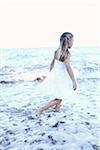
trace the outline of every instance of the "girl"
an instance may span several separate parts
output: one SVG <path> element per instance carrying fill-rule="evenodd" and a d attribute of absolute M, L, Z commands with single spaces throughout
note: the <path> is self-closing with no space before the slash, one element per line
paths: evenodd
<path fill-rule="evenodd" d="M 44 81 L 43 81 L 41 90 L 45 89 L 44 90 L 44 91 L 47 95 L 47 93 L 52 96 L 53 99 L 49 101 L 44 105 L 39 107 L 38 107 L 37 111 L 39 115 L 40 114 L 45 110 L 53 106 L 55 106 L 55 110 L 58 112 L 60 111 L 60 107 L 61 105 L 62 99 L 68 98 L 68 96 L 69 96 L 73 93 L 72 89 L 75 90 L 77 89 L 77 85 L 72 68 L 71 69 L 70 59 L 71 53 L 70 55 L 69 49 L 72 47 L 73 43 L 73 34 L 68 32 L 66 32 L 62 34 L 60 38 L 60 45 L 58 49 L 54 52 L 54 56 L 51 63 L 50 67 L 50 71 L 48 75 Z M 70 83 L 71 80 L 71 85 Z"/>

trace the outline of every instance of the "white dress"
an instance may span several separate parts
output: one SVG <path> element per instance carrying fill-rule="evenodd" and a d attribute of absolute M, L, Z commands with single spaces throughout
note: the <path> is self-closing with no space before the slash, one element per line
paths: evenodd
<path fill-rule="evenodd" d="M 55 63 L 53 69 L 49 72 L 47 76 L 41 84 L 40 82 L 39 89 L 41 92 L 42 96 L 46 96 L 48 99 L 49 100 L 56 98 L 64 100 L 62 99 L 64 99 L 68 100 L 74 97 L 74 93 L 75 93 L 73 89 L 73 87 L 71 79 L 67 71 L 64 63 L 58 60 L 55 60 Z"/>

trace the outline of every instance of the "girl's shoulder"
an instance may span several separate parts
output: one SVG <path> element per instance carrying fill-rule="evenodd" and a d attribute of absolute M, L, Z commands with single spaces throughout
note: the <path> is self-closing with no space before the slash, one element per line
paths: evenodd
<path fill-rule="evenodd" d="M 70 59 L 71 55 L 68 49 L 66 52 L 62 52 L 58 47 L 58 49 L 54 51 L 54 56 L 57 60 L 64 61 L 68 59 Z"/>

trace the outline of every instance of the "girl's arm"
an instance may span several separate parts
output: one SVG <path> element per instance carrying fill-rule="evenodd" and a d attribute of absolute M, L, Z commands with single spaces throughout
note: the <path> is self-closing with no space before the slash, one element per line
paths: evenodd
<path fill-rule="evenodd" d="M 54 58 L 53 58 L 51 63 L 50 66 L 50 71 L 53 69 L 55 61 L 55 52 L 54 54 Z"/>
<path fill-rule="evenodd" d="M 72 81 L 73 85 L 73 90 L 76 90 L 77 89 L 77 85 L 76 82 L 72 68 L 70 64 L 70 61 L 68 57 L 64 62 L 65 66 L 66 66 L 66 70 L 67 70 L 70 77 Z"/>

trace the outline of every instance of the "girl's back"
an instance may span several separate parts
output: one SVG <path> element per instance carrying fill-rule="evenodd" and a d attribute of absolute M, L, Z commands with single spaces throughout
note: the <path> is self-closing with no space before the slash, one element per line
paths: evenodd
<path fill-rule="evenodd" d="M 64 51 L 63 51 L 59 49 L 55 51 L 55 59 L 60 60 L 58 61 L 64 62 L 70 55 L 69 51 L 68 50 Z"/>

